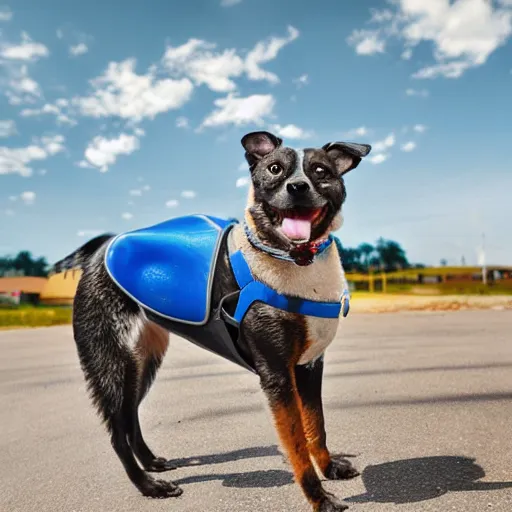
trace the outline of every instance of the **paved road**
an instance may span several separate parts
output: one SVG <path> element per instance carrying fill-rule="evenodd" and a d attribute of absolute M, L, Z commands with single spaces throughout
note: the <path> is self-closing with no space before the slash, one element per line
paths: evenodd
<path fill-rule="evenodd" d="M 177 459 L 181 468 L 166 475 L 185 489 L 182 498 L 157 501 L 144 498 L 130 485 L 86 396 L 69 326 L 41 330 L 0 332 L 0 511 L 38 512 L 281 511 L 310 511 L 276 449 L 276 440 L 255 377 L 177 338 L 173 342 L 156 384 L 142 408 L 142 425 L 147 440 L 157 453 Z M 489 311 L 481 312 L 351 315 L 343 322 L 338 339 L 328 352 L 324 395 L 328 433 L 331 449 L 357 453 L 356 463 L 363 476 L 349 482 L 328 482 L 328 488 L 351 503 L 352 512 L 385 511 L 512 511 L 512 311 Z"/>

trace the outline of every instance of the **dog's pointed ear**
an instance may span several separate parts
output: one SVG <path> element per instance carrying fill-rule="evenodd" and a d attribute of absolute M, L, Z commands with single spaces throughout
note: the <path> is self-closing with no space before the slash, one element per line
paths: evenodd
<path fill-rule="evenodd" d="M 367 144 L 361 144 L 346 142 L 334 142 L 332 143 L 328 143 L 321 148 L 325 150 L 335 163 L 335 164 L 340 176 L 345 174 L 358 166 L 361 161 L 361 159 L 369 154 L 371 150 L 371 146 Z"/>
<path fill-rule="evenodd" d="M 246 134 L 240 141 L 246 152 L 245 155 L 248 162 L 251 167 L 265 156 L 270 153 L 282 144 L 282 139 L 266 131 L 259 131 Z"/>

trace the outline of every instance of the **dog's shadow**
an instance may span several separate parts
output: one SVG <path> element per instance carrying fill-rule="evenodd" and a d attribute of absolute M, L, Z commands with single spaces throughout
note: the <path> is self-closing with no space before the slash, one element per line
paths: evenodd
<path fill-rule="evenodd" d="M 280 470 L 257 470 L 259 471 L 223 474 L 212 474 L 191 476 L 173 481 L 180 485 L 217 480 L 221 480 L 223 486 L 227 487 L 244 488 L 269 488 L 286 486 L 293 483 L 293 476 L 291 472 Z M 172 461 L 178 468 L 211 465 L 252 458 L 276 456 L 284 457 L 275 445 L 266 447 L 255 447 L 237 450 L 224 453 L 178 459 Z"/>
<path fill-rule="evenodd" d="M 242 488 L 272 488 L 285 486 L 293 483 L 293 477 L 291 473 L 283 470 L 258 470 L 260 471 L 245 472 L 241 473 L 221 474 L 199 475 L 173 480 L 177 485 L 184 485 L 193 483 L 204 482 L 215 480 L 221 480 L 223 486 L 227 487 Z"/>
<path fill-rule="evenodd" d="M 362 472 L 361 477 L 367 492 L 344 500 L 354 503 L 366 503 L 370 502 L 404 504 L 431 500 L 450 492 L 489 491 L 512 488 L 512 482 L 478 482 L 485 477 L 485 472 L 481 466 L 475 463 L 475 459 L 461 456 L 436 456 L 422 458 L 406 459 L 367 466 Z M 190 476 L 174 481 L 181 485 L 218 480 L 222 480 L 222 486 L 240 488 L 267 488 L 280 487 L 293 484 L 293 476 L 291 471 L 279 470 L 258 470 L 256 471 L 224 474 L 220 473 Z M 274 446 L 246 448 L 229 452 L 172 460 L 178 468 L 206 466 L 246 459 L 279 456 L 288 467 L 287 460 L 275 445 Z M 344 457 L 355 457 L 345 453 Z"/>
<path fill-rule="evenodd" d="M 512 482 L 477 482 L 486 475 L 482 467 L 475 463 L 475 459 L 458 456 L 436 456 L 395 461 L 366 467 L 363 471 L 361 476 L 366 489 L 366 493 L 344 499 L 348 502 L 359 503 L 370 502 L 404 504 L 424 501 L 436 498 L 449 492 L 467 491 L 489 491 L 512 488 Z"/>
<path fill-rule="evenodd" d="M 270 446 L 246 448 L 223 453 L 198 456 L 177 459 L 173 459 L 172 462 L 177 468 L 185 467 L 218 464 L 240 460 L 263 457 L 278 456 L 283 456 L 276 445 L 272 445 Z"/>

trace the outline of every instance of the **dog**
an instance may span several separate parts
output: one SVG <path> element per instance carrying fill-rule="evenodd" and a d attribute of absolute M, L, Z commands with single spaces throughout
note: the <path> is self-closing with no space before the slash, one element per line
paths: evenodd
<path fill-rule="evenodd" d="M 347 297 L 340 255 L 331 233 L 340 228 L 346 193 L 344 178 L 372 150 L 370 145 L 341 142 L 329 143 L 320 148 L 294 149 L 283 145 L 283 139 L 265 130 L 247 133 L 241 140 L 252 177 L 243 222 L 227 222 L 203 216 L 175 219 L 151 229 L 150 237 L 143 230 L 119 236 L 109 233 L 95 238 L 53 266 L 56 271 L 82 268 L 73 305 L 73 332 L 79 359 L 91 397 L 111 437 L 112 445 L 130 480 L 143 495 L 156 498 L 178 497 L 183 491 L 175 483 L 153 478 L 149 473 L 174 469 L 173 463 L 154 454 L 143 439 L 137 409 L 151 387 L 168 347 L 170 331 L 255 372 L 269 406 L 280 443 L 293 469 L 294 478 L 314 510 L 324 512 L 345 510 L 348 506 L 323 488 L 319 474 L 329 479 L 351 479 L 359 474 L 348 460 L 332 455 L 327 447 L 321 392 L 325 351 L 334 338 Z M 163 263 L 181 251 L 186 255 L 187 266 L 195 257 L 206 271 L 177 272 L 172 278 L 155 262 L 159 252 Z M 186 248 L 170 247 L 176 229 L 190 238 Z M 191 275 L 190 284 L 200 283 L 197 293 L 183 286 L 183 274 Z M 196 229 L 202 243 L 211 233 L 212 241 L 204 251 L 191 233 Z M 185 304 L 188 309 L 178 319 L 174 312 Z M 164 287 L 170 295 L 157 302 Z M 198 315 L 185 319 L 189 310 Z"/>

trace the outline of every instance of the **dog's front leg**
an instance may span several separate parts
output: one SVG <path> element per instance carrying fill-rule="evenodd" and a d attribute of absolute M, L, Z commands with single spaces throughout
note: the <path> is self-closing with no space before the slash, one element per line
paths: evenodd
<path fill-rule="evenodd" d="M 313 362 L 306 365 L 296 365 L 295 370 L 296 383 L 301 403 L 301 414 L 303 426 L 309 452 L 316 462 L 318 467 L 325 477 L 333 480 L 354 478 L 359 475 L 358 471 L 354 468 L 350 461 L 341 457 L 331 456 L 326 443 L 326 436 L 321 391 L 322 393 L 323 366 L 324 368 L 323 356 Z"/>
<path fill-rule="evenodd" d="M 261 386 L 268 399 L 280 441 L 286 452 L 293 469 L 296 482 L 300 485 L 306 497 L 313 506 L 314 511 L 326 512 L 347 510 L 348 506 L 340 501 L 333 495 L 324 490 L 312 463 L 309 453 L 301 417 L 300 402 L 295 380 L 294 370 L 285 366 L 278 368 L 273 365 L 261 364 L 259 369 L 261 380 Z"/>

